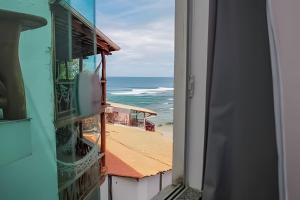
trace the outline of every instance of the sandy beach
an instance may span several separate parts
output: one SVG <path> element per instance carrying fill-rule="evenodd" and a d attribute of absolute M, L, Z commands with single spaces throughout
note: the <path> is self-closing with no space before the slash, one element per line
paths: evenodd
<path fill-rule="evenodd" d="M 173 125 L 164 125 L 160 126 L 156 126 L 156 131 L 160 133 L 164 136 L 169 138 L 173 140 Z"/>

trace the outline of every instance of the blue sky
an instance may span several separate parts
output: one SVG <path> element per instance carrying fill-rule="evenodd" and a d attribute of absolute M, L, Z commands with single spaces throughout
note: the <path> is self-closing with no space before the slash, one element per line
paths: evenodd
<path fill-rule="evenodd" d="M 174 14 L 175 4 L 174 0 L 96 0 L 96 21 L 97 27 L 121 47 L 121 50 L 108 57 L 108 68 L 107 70 L 108 76 L 145 76 L 168 77 L 173 76 L 174 63 Z"/>

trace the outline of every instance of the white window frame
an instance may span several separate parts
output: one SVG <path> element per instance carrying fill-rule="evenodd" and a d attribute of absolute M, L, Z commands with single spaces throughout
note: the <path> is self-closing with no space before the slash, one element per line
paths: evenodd
<path fill-rule="evenodd" d="M 202 174 L 204 162 L 205 119 L 206 99 L 207 62 L 208 46 L 209 12 L 209 0 L 175 0 L 175 46 L 174 93 L 174 120 L 173 143 L 173 154 L 172 185 L 159 193 L 154 199 L 160 200 L 163 199 L 174 199 L 188 187 L 201 191 L 202 187 Z"/>
<path fill-rule="evenodd" d="M 188 0 L 175 0 L 175 47 L 174 88 L 174 111 L 173 144 L 173 160 L 172 179 L 172 183 L 176 185 L 184 183 L 185 159 L 186 125 L 186 114 L 187 78 L 187 38 L 188 30 L 187 19 L 188 17 L 187 12 L 188 6 L 187 4 Z"/>

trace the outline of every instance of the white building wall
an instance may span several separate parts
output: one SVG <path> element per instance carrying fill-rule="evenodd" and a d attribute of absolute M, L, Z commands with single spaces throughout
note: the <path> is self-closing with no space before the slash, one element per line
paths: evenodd
<path fill-rule="evenodd" d="M 171 171 L 164 172 L 162 176 L 162 189 L 163 189 L 172 183 L 172 171 L 170 170 Z"/>
<path fill-rule="evenodd" d="M 143 178 L 138 180 L 137 179 L 129 178 L 122 177 L 112 176 L 112 200 L 149 200 L 153 197 L 159 192 L 160 180 L 160 176 L 158 173 L 157 175 Z M 172 173 L 173 172 L 169 171 L 162 174 L 162 188 L 166 187 L 172 183 Z M 101 196 L 101 200 L 107 200 L 108 196 L 106 197 L 104 192 L 102 192 L 106 188 L 105 184 L 108 185 L 106 180 L 101 187 Z M 108 186 L 107 188 L 107 196 L 108 194 Z"/>
<path fill-rule="evenodd" d="M 139 183 L 136 179 L 120 177 L 112 176 L 112 200 L 143 200 L 138 198 L 139 190 Z"/>
<path fill-rule="evenodd" d="M 102 184 L 100 188 L 100 200 L 109 200 L 108 197 L 108 176 L 106 176 L 105 180 Z"/>
<path fill-rule="evenodd" d="M 157 175 L 148 177 L 141 179 L 141 183 L 142 181 L 145 188 L 144 190 L 145 190 L 144 194 L 141 195 L 142 198 L 143 196 L 145 200 L 148 200 L 155 196 L 159 191 L 160 180 L 160 176 L 158 173 Z"/>
<path fill-rule="evenodd" d="M 142 178 L 144 179 L 139 179 L 138 182 L 138 187 L 137 191 L 136 191 L 138 195 L 138 199 L 142 200 L 146 200 L 148 199 L 147 186 L 147 178 Z"/>

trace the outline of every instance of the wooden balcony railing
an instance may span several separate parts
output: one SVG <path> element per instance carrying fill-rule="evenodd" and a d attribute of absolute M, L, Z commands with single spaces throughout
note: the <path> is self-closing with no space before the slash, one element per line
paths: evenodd
<path fill-rule="evenodd" d="M 75 81 L 57 81 L 56 84 L 56 102 L 57 116 L 58 120 L 60 118 L 66 117 L 64 116 L 76 115 L 77 111 L 74 102 L 72 102 L 73 98 L 72 97 L 75 83 L 73 82 Z"/>
<path fill-rule="evenodd" d="M 82 199 L 96 186 L 100 185 L 100 175 L 101 163 L 100 161 L 104 154 L 100 154 L 98 145 L 83 139 L 82 141 L 76 144 L 76 149 L 75 155 L 81 157 L 78 161 L 68 163 L 63 161 L 57 161 L 58 168 L 59 190 L 59 196 L 61 200 L 75 200 Z"/>
<path fill-rule="evenodd" d="M 100 177 L 99 170 L 99 162 L 95 162 L 92 166 L 89 167 L 87 171 L 86 171 L 77 179 L 66 187 L 62 188 L 59 192 L 59 199 L 62 200 L 80 200 L 85 198 L 94 188 L 99 186 L 99 181 Z"/>
<path fill-rule="evenodd" d="M 67 157 L 69 153 L 73 158 L 71 162 L 62 161 L 62 160 L 57 161 L 59 185 L 59 196 L 61 200 L 73 200 L 81 199 L 96 186 L 104 182 L 107 173 L 105 157 L 106 145 L 106 120 L 105 116 L 106 98 L 106 69 L 105 52 L 101 52 L 102 60 L 102 72 L 101 85 L 102 92 L 100 118 L 100 133 L 99 142 L 98 140 L 94 143 L 89 142 L 82 137 L 83 131 L 82 133 L 83 124 L 85 120 L 90 124 L 94 121 L 88 119 L 96 116 L 78 116 L 78 113 L 72 101 L 72 95 L 74 87 L 74 82 L 71 81 L 67 82 L 57 82 L 56 85 L 57 94 L 56 98 L 57 118 L 56 126 L 58 129 L 64 129 L 60 127 L 67 127 L 71 124 L 77 124 L 77 129 L 82 129 L 77 134 L 73 134 L 74 136 L 69 141 L 60 142 L 64 145 L 57 146 L 57 152 L 64 152 Z M 67 130 L 62 130 L 62 133 L 57 132 L 57 138 L 66 136 Z M 84 127 L 93 130 L 89 125 Z M 74 157 L 79 158 L 74 162 Z M 61 138 L 59 142 L 63 140 Z"/>

